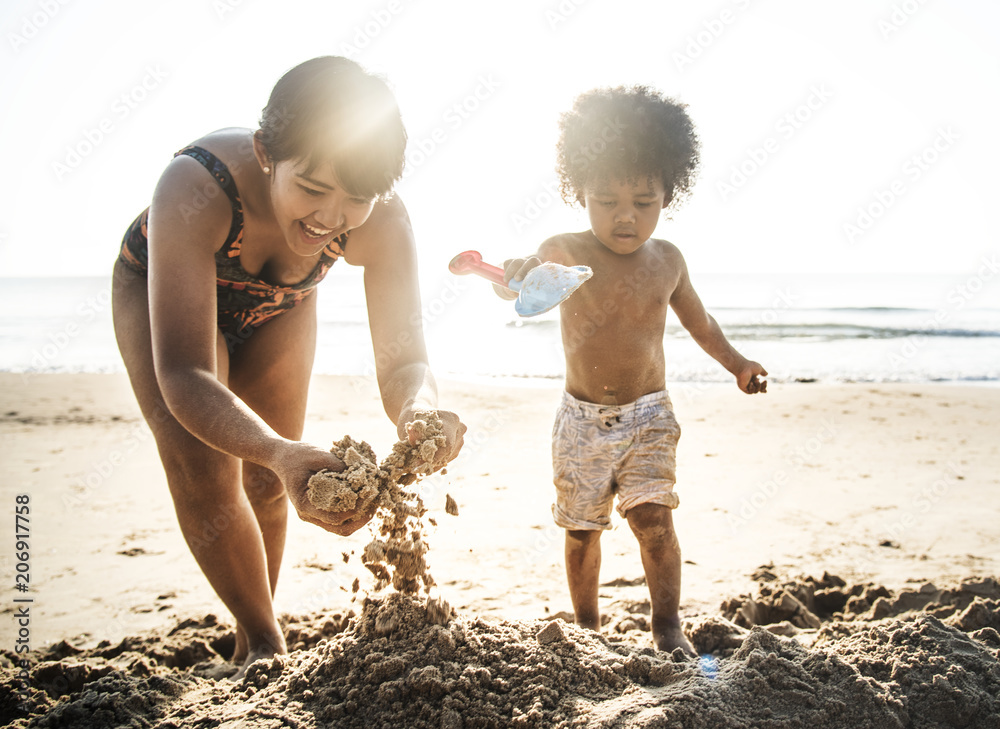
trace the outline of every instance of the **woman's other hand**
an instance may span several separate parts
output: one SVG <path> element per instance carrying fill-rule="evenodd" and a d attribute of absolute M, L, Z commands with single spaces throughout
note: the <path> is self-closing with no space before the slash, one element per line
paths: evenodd
<path fill-rule="evenodd" d="M 446 440 L 445 445 L 434 455 L 433 470 L 437 470 L 453 460 L 457 457 L 464 443 L 464 435 L 467 431 L 467 426 L 461 422 L 458 415 L 450 411 L 434 410 L 442 422 L 442 431 Z M 406 425 L 414 420 L 415 414 L 413 410 L 404 410 L 399 419 L 397 426 L 397 432 L 400 440 L 415 446 L 418 440 L 418 434 L 411 428 Z"/>

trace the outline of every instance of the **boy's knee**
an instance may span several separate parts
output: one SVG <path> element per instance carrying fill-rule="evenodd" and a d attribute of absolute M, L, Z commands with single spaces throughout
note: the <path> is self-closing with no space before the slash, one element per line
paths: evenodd
<path fill-rule="evenodd" d="M 660 504 L 644 503 L 635 506 L 627 512 L 626 517 L 632 530 L 637 536 L 662 537 L 671 537 L 674 531 L 672 520 L 672 509 Z"/>
<path fill-rule="evenodd" d="M 566 535 L 568 540 L 583 545 L 592 543 L 599 540 L 601 535 L 601 530 L 566 530 Z"/>

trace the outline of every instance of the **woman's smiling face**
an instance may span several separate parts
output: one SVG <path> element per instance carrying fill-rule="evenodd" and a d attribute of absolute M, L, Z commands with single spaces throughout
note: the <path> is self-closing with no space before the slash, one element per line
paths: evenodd
<path fill-rule="evenodd" d="M 275 218 L 281 229 L 290 248 L 299 255 L 312 256 L 327 247 L 331 241 L 348 231 L 361 226 L 368 218 L 374 206 L 374 200 L 361 198 L 346 191 L 340 183 L 331 165 L 320 165 L 309 171 L 307 160 L 288 160 L 277 163 L 272 171 L 271 196 Z"/>

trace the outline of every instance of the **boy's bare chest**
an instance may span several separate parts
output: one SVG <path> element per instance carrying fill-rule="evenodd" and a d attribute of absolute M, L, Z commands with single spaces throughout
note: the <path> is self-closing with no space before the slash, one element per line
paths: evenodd
<path fill-rule="evenodd" d="M 562 305 L 562 315 L 567 324 L 585 326 L 590 322 L 599 321 L 609 328 L 619 326 L 631 329 L 663 328 L 672 285 L 670 278 L 661 271 L 654 271 L 647 268 L 628 270 L 595 270 L 593 277 Z"/>

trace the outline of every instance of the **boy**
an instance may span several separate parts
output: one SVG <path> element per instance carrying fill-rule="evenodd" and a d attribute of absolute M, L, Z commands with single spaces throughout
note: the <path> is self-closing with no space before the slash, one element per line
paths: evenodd
<path fill-rule="evenodd" d="M 609 528 L 614 495 L 618 493 L 618 511 L 628 522 L 637 539 L 651 599 L 652 640 L 659 650 L 695 653 L 681 628 L 679 609 L 681 556 L 671 517 L 680 500 L 673 491 L 676 446 L 680 433 L 665 386 L 664 329 L 668 304 L 697 343 L 735 377 L 739 388 L 749 394 L 766 391 L 766 372 L 760 364 L 747 360 L 730 345 L 713 317 L 706 312 L 691 283 L 681 251 L 667 241 L 652 238 L 660 211 L 677 204 L 689 193 L 699 160 L 698 141 L 684 106 L 645 87 L 602 89 L 583 94 L 560 122 L 558 166 L 564 200 L 578 202 L 588 211 L 591 227 L 588 231 L 554 236 L 541 244 L 536 256 L 505 262 L 505 281 L 518 280 L 543 261 L 592 267 L 594 276 L 561 305 L 561 328 L 566 360 L 566 386 L 553 431 L 553 463 L 557 500 L 552 509 L 556 524 L 566 529 L 566 571 L 577 624 L 599 631 L 598 593 L 601 531 Z M 510 299 L 517 295 L 495 286 L 498 295 Z"/>

